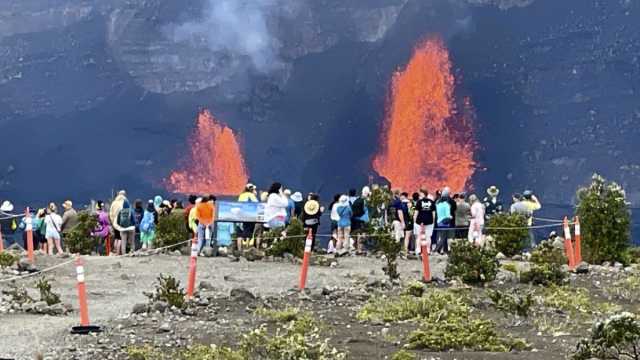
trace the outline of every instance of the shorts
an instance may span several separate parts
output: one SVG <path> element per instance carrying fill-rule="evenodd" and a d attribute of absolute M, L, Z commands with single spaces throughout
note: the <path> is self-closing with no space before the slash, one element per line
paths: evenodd
<path fill-rule="evenodd" d="M 334 220 L 332 220 L 331 223 L 331 230 L 332 232 L 337 230 L 338 226 L 338 222 Z"/>
<path fill-rule="evenodd" d="M 365 229 L 364 228 L 365 223 L 362 221 L 357 219 L 353 219 L 351 222 L 351 231 L 354 232 L 361 230 Z"/>
<path fill-rule="evenodd" d="M 46 231 L 46 233 L 45 237 L 48 239 L 60 240 L 60 234 L 54 229 L 49 229 L 49 226 Z"/>
<path fill-rule="evenodd" d="M 236 232 L 237 236 L 244 239 L 248 239 L 253 237 L 254 233 L 254 229 L 256 228 L 256 224 L 254 223 L 241 223 L 243 224 L 239 224 L 236 228 Z"/>

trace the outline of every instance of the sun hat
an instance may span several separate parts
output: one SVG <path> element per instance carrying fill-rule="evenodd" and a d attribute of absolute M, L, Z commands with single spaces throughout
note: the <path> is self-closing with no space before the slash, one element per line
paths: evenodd
<path fill-rule="evenodd" d="M 247 183 L 245 187 L 245 189 L 249 190 L 253 191 L 252 190 L 256 189 L 256 186 L 255 185 L 251 183 Z"/>
<path fill-rule="evenodd" d="M 291 195 L 291 199 L 295 202 L 299 202 L 303 201 L 303 198 L 301 193 L 300 192 L 296 192 Z"/>
<path fill-rule="evenodd" d="M 487 190 L 487 194 L 494 197 L 498 195 L 500 191 L 499 190 L 496 186 L 492 185 Z"/>
<path fill-rule="evenodd" d="M 339 199 L 339 202 L 342 203 L 347 203 L 349 200 L 348 196 L 344 195 L 341 195 Z"/>
<path fill-rule="evenodd" d="M 13 205 L 10 201 L 6 200 L 5 200 L 0 207 L 0 211 L 5 212 L 11 212 L 14 210 L 14 206 Z"/>
<path fill-rule="evenodd" d="M 317 214 L 318 213 L 320 209 L 320 205 L 317 201 L 313 200 L 312 200 L 305 202 L 304 209 L 305 213 L 312 216 Z"/>
<path fill-rule="evenodd" d="M 365 186 L 363 187 L 361 192 L 362 196 L 366 197 L 370 195 L 371 195 L 371 191 L 369 187 L 367 186 Z"/>

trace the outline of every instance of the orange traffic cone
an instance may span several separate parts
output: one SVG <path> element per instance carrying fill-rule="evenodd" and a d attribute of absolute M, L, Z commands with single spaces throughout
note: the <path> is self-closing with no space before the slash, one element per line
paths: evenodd
<path fill-rule="evenodd" d="M 571 234 L 569 226 L 567 217 L 565 217 L 563 221 L 564 232 L 564 236 L 565 240 L 564 241 L 565 251 L 568 261 L 569 269 L 572 270 L 575 268 L 575 264 L 574 253 L 572 243 Z"/>
<path fill-rule="evenodd" d="M 305 241 L 305 245 L 303 261 L 300 276 L 299 287 L 301 291 L 305 289 L 310 258 L 311 254 L 312 242 L 313 237 L 312 236 L 312 231 L 313 230 L 309 229 L 308 234 Z"/>
<path fill-rule="evenodd" d="M 421 229 L 420 233 L 422 238 L 420 243 L 423 268 L 423 280 L 426 282 L 430 282 L 431 280 L 430 268 L 428 243 L 426 237 L 426 233 L 425 226 L 421 224 Z"/>
<path fill-rule="evenodd" d="M 581 233 L 579 217 L 577 215 L 575 218 L 575 257 L 574 257 L 576 266 L 582 262 L 581 251 Z"/>
<path fill-rule="evenodd" d="M 78 255 L 76 259 L 77 289 L 78 293 L 79 308 L 80 316 L 80 326 L 76 326 L 72 327 L 71 333 L 76 334 L 87 334 L 93 332 L 102 332 L 100 326 L 90 325 L 89 318 L 87 300 L 86 295 L 85 276 L 83 263 L 81 257 Z"/>

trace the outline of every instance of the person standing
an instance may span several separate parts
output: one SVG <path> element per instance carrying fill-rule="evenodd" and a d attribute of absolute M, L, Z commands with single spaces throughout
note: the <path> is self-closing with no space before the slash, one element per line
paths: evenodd
<path fill-rule="evenodd" d="M 48 255 L 53 255 L 53 250 L 54 244 L 58 254 L 62 254 L 63 252 L 61 245 L 61 234 L 62 219 L 57 213 L 57 208 L 54 203 L 50 203 L 47 209 L 47 214 L 45 217 L 44 221 L 46 225 L 46 235 L 48 251 Z"/>
<path fill-rule="evenodd" d="M 237 235 L 236 240 L 236 246 L 238 251 L 241 251 L 243 247 L 243 243 L 247 240 L 251 239 L 254 235 L 255 223 L 251 222 L 244 222 L 238 224 L 236 230 Z M 257 203 L 258 201 L 256 194 L 256 188 L 254 184 L 248 183 L 245 187 L 244 191 L 238 196 L 238 202 L 246 202 Z M 259 248 L 259 243 L 257 247 Z"/>
<path fill-rule="evenodd" d="M 155 239 L 155 233 L 157 218 L 158 216 L 154 204 L 153 200 L 149 200 L 140 225 L 142 249 L 144 250 L 153 248 L 153 243 Z"/>
<path fill-rule="evenodd" d="M 120 233 L 121 229 L 118 225 L 118 215 L 123 206 L 123 202 L 127 201 L 126 194 L 126 190 L 120 190 L 115 198 L 110 205 L 109 212 L 109 220 L 112 226 L 114 243 L 113 245 L 117 253 L 119 251 L 121 244 L 121 238 Z"/>
<path fill-rule="evenodd" d="M 330 254 L 335 252 L 337 247 L 338 239 L 338 235 L 337 231 L 338 227 L 338 221 L 340 220 L 340 216 L 338 214 L 337 209 L 339 205 L 340 194 L 336 194 L 332 202 L 329 207 L 330 211 L 331 227 L 332 237 L 329 242 L 327 252 Z"/>
<path fill-rule="evenodd" d="M 90 235 L 97 238 L 96 251 L 99 255 L 105 252 L 106 240 L 110 233 L 111 228 L 109 220 L 109 216 L 104 210 L 104 201 L 96 201 L 96 216 L 97 220 L 96 227 Z"/>
<path fill-rule="evenodd" d="M 318 195 L 313 193 L 308 195 L 308 201 L 304 204 L 302 218 L 301 217 L 306 235 L 310 228 L 312 236 L 312 250 L 315 250 L 316 240 L 316 236 L 320 223 L 320 219 L 322 214 L 324 210 L 320 204 Z"/>
<path fill-rule="evenodd" d="M 197 231 L 198 241 L 198 253 L 200 253 L 206 244 L 212 247 L 213 227 L 214 223 L 215 205 L 216 198 L 213 194 L 203 198 L 201 203 L 196 206 L 196 218 L 198 225 Z"/>
<path fill-rule="evenodd" d="M 289 203 L 286 197 L 285 197 L 283 188 L 280 183 L 277 182 L 272 184 L 268 192 L 267 203 L 264 212 L 266 222 L 265 226 L 272 230 L 285 227 L 286 216 Z"/>
<path fill-rule="evenodd" d="M 431 237 L 433 232 L 436 213 L 436 208 L 435 201 L 428 197 L 428 191 L 425 189 L 420 189 L 419 194 L 419 199 L 415 204 L 416 209 L 414 213 L 414 221 L 418 226 L 421 232 L 424 231 L 424 236 L 427 243 L 427 249 L 431 250 Z M 416 255 L 420 255 L 421 251 L 421 244 L 418 242 L 421 240 L 421 236 L 416 236 L 416 247 L 415 251 Z"/>
<path fill-rule="evenodd" d="M 487 197 L 484 198 L 483 202 L 485 209 L 485 217 L 488 218 L 493 215 L 498 214 L 503 212 L 503 205 L 502 201 L 498 198 L 500 191 L 496 186 L 490 186 L 487 190 Z"/>
<path fill-rule="evenodd" d="M 291 190 L 289 189 L 284 189 L 284 194 L 287 200 L 288 204 L 286 210 L 286 216 L 285 225 L 288 226 L 293 218 L 295 213 L 295 203 L 291 198 Z"/>
<path fill-rule="evenodd" d="M 294 202 L 294 216 L 299 219 L 302 215 L 304 203 L 302 195 L 300 192 L 296 192 L 291 195 L 291 198 Z"/>
<path fill-rule="evenodd" d="M 135 232 L 135 242 L 133 250 L 134 251 L 140 248 L 141 246 L 140 233 L 141 235 L 140 229 L 140 225 L 144 216 L 144 212 L 143 203 L 141 199 L 136 199 L 134 202 L 133 216 L 134 220 Z"/>
<path fill-rule="evenodd" d="M 118 214 L 117 218 L 117 222 L 119 229 L 121 239 L 120 242 L 120 247 L 116 247 L 116 251 L 121 255 L 125 255 L 127 252 L 127 245 L 128 243 L 132 252 L 135 247 L 135 224 L 134 213 L 130 206 L 129 201 L 125 199 L 122 208 Z"/>
<path fill-rule="evenodd" d="M 456 200 L 455 223 L 455 239 L 464 239 L 468 235 L 470 224 L 471 216 L 471 204 L 466 201 L 466 194 L 462 193 L 458 195 Z"/>
<path fill-rule="evenodd" d="M 469 223 L 468 236 L 468 241 L 474 244 L 479 245 L 484 245 L 484 240 L 483 233 L 485 221 L 485 209 L 484 205 L 480 202 L 476 195 L 471 195 L 469 198 L 469 202 L 471 203 L 470 212 L 471 218 Z"/>
<path fill-rule="evenodd" d="M 349 204 L 349 197 L 345 195 L 341 195 L 336 210 L 339 217 L 337 228 L 338 239 L 337 250 L 343 250 L 349 252 L 351 247 L 350 242 L 350 234 L 351 226 L 352 210 Z"/>
<path fill-rule="evenodd" d="M 450 191 L 448 187 L 445 187 L 442 192 L 440 199 L 436 203 L 436 210 L 438 230 L 437 231 L 437 238 L 436 251 L 440 254 L 448 253 L 448 242 L 453 236 L 451 228 L 455 225 L 454 216 L 456 209 L 456 205 L 450 196 Z"/>
<path fill-rule="evenodd" d="M 529 232 L 529 237 L 531 246 L 537 245 L 535 238 L 535 232 L 533 228 L 532 228 L 534 224 L 533 219 L 535 212 L 541 209 L 542 205 L 530 189 L 523 192 L 523 196 L 524 200 L 523 201 L 526 207 L 531 215 L 528 220 Z"/>
<path fill-rule="evenodd" d="M 365 236 L 364 234 L 366 225 L 369 221 L 369 213 L 367 201 L 371 195 L 371 191 L 368 186 L 364 186 L 361 191 L 361 195 L 354 200 L 351 206 L 352 210 L 351 229 L 351 233 L 356 235 L 355 240 L 358 254 L 362 254 L 364 251 L 364 246 Z"/>
<path fill-rule="evenodd" d="M 63 204 L 64 212 L 62 218 L 62 222 L 61 229 L 63 237 L 66 237 L 71 230 L 78 224 L 78 216 L 76 211 L 73 207 L 72 200 L 66 200 Z"/>

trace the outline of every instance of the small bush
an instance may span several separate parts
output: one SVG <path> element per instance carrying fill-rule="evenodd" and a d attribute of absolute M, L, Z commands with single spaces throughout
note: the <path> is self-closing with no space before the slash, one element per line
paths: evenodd
<path fill-rule="evenodd" d="M 540 243 L 531 253 L 531 262 L 535 264 L 541 265 L 545 264 L 554 265 L 560 267 L 568 263 L 568 262 L 563 249 L 560 249 L 554 246 L 552 241 L 546 240 Z"/>
<path fill-rule="evenodd" d="M 425 294 L 424 297 L 416 297 L 412 295 L 404 295 L 391 299 L 380 297 L 371 300 L 363 306 L 356 316 L 358 320 L 365 321 L 373 321 L 396 322 L 410 320 L 415 320 L 441 316 L 438 314 L 444 314 L 454 316 L 464 316 L 470 312 L 469 305 L 470 299 L 465 292 L 450 290 L 433 290 Z"/>
<path fill-rule="evenodd" d="M 405 295 L 410 295 L 416 297 L 421 297 L 424 293 L 426 289 L 424 284 L 420 282 L 416 281 L 411 281 L 408 285 L 403 291 L 404 296 Z"/>
<path fill-rule="evenodd" d="M 180 287 L 180 282 L 170 275 L 165 276 L 161 273 L 157 279 L 157 284 L 154 292 L 150 294 L 145 294 L 151 301 L 161 301 L 166 302 L 170 306 L 174 306 L 177 308 L 184 308 L 186 304 L 185 299 L 185 294 L 184 289 Z"/>
<path fill-rule="evenodd" d="M 406 350 L 401 350 L 395 353 L 394 353 L 391 359 L 392 360 L 417 360 L 417 356 L 413 353 Z"/>
<path fill-rule="evenodd" d="M 531 306 L 534 304 L 533 293 L 529 292 L 522 293 L 518 290 L 509 292 L 496 290 L 488 290 L 487 293 L 495 308 L 508 314 L 512 314 L 521 317 L 527 318 L 529 315 Z"/>
<path fill-rule="evenodd" d="M 472 244 L 466 241 L 460 241 L 452 244 L 451 251 L 445 273 L 446 277 L 450 279 L 459 278 L 466 284 L 479 284 L 494 281 L 499 268 L 499 263 L 496 259 L 496 251 L 485 246 L 479 247 Z"/>
<path fill-rule="evenodd" d="M 601 263 L 605 261 L 625 261 L 625 251 L 630 245 L 630 212 L 624 190 L 616 183 L 608 182 L 600 176 L 595 174 L 590 185 L 579 189 L 577 193 L 577 213 L 580 217 L 583 255 L 586 260 L 591 263 Z"/>
<path fill-rule="evenodd" d="M 496 250 L 509 257 L 519 254 L 527 247 L 529 239 L 528 240 L 527 220 L 524 216 L 517 214 L 500 213 L 493 216 L 488 219 L 486 225 L 488 229 L 486 233 L 494 238 L 493 244 Z M 492 228 L 514 228 L 512 229 L 490 229 Z"/>
<path fill-rule="evenodd" d="M 532 264 L 529 270 L 525 271 L 520 274 L 520 282 L 524 284 L 529 284 L 546 286 L 551 285 L 563 285 L 567 280 L 567 273 L 561 270 L 561 268 L 557 266 L 549 264 Z"/>
<path fill-rule="evenodd" d="M 577 288 L 565 286 L 550 286 L 552 287 L 542 289 L 542 296 L 537 299 L 538 304 L 554 311 L 560 311 L 574 315 L 580 314 L 599 315 L 614 312 L 620 308 L 617 305 L 609 303 L 600 303 L 591 298 L 587 289 L 583 288 Z"/>
<path fill-rule="evenodd" d="M 192 234 L 188 230 L 185 225 L 185 220 L 183 214 L 171 214 L 169 215 L 160 217 L 156 229 L 156 237 L 154 246 L 159 248 L 163 247 L 172 246 L 186 241 L 191 238 Z"/>
<path fill-rule="evenodd" d="M 512 263 L 505 263 L 500 267 L 505 270 L 513 273 L 516 274 L 518 273 L 518 269 L 516 265 Z"/>
<path fill-rule="evenodd" d="M 13 266 L 19 259 L 19 257 L 7 251 L 4 251 L 0 253 L 0 268 L 4 268 Z"/>
<path fill-rule="evenodd" d="M 52 291 L 50 282 L 45 278 L 41 278 L 36 284 L 36 286 L 40 292 L 40 300 L 46 302 L 48 306 L 54 305 L 55 304 L 60 303 L 60 296 Z"/>
<path fill-rule="evenodd" d="M 298 308 L 288 307 L 283 310 L 278 310 L 262 308 L 258 308 L 255 313 L 260 316 L 274 322 L 282 323 L 286 323 L 298 319 L 301 314 L 300 310 Z"/>
<path fill-rule="evenodd" d="M 640 321 L 636 315 L 626 312 L 614 315 L 603 321 L 598 322 L 593 325 L 591 336 L 580 341 L 577 346 L 576 351 L 572 354 L 571 359 L 575 360 L 602 359 L 631 359 L 636 360 L 640 359 L 640 354 L 637 349 L 640 349 Z"/>
<path fill-rule="evenodd" d="M 212 345 L 210 346 L 196 345 L 181 353 L 179 359 L 184 360 L 245 360 L 246 358 L 242 352 L 234 350 L 228 347 Z"/>
<path fill-rule="evenodd" d="M 266 244 L 270 244 L 266 251 L 266 255 L 280 257 L 287 253 L 289 253 L 301 259 L 304 255 L 305 237 L 302 235 L 305 235 L 302 222 L 298 219 L 294 218 L 286 229 L 287 238 L 281 238 L 282 229 L 274 229 L 264 234 Z"/>
<path fill-rule="evenodd" d="M 128 356 L 130 360 L 155 360 L 164 358 L 162 353 L 149 345 L 142 346 L 131 346 L 127 347 L 126 351 Z"/>
<path fill-rule="evenodd" d="M 381 228 L 373 234 L 378 248 L 385 256 L 386 263 L 383 269 L 384 272 L 391 280 L 398 279 L 400 275 L 397 269 L 397 259 L 402 249 L 402 244 L 396 241 L 391 234 L 390 230 L 386 228 Z"/>
<path fill-rule="evenodd" d="M 97 219 L 95 215 L 93 215 L 86 211 L 82 211 L 78 213 L 78 223 L 65 237 L 64 242 L 70 253 L 77 253 L 85 255 L 91 254 L 95 250 L 98 243 L 98 239 L 91 236 L 91 232 L 96 228 L 97 223 Z"/>

